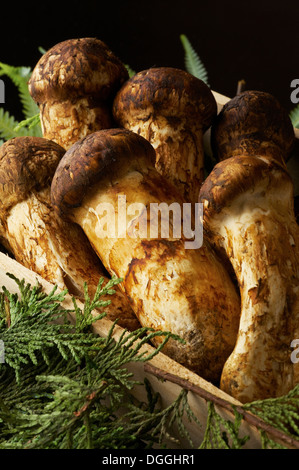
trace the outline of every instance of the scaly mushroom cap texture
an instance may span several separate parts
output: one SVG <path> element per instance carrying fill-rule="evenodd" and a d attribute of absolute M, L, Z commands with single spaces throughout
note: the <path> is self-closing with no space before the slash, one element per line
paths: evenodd
<path fill-rule="evenodd" d="M 276 159 L 283 162 L 287 160 L 291 153 L 295 142 L 294 130 L 290 119 L 286 110 L 282 107 L 277 99 L 270 94 L 262 91 L 248 90 L 236 96 L 226 103 L 213 123 L 211 131 L 211 144 L 215 158 L 219 161 L 237 155 L 259 154 L 265 156 Z"/>
<path fill-rule="evenodd" d="M 137 170 L 142 167 L 142 163 L 154 166 L 155 162 L 155 152 L 147 140 L 130 131 L 123 129 L 107 129 L 90 134 L 76 143 L 68 150 L 58 166 L 52 181 L 51 196 L 53 205 L 60 214 L 66 214 L 75 207 L 79 207 L 85 196 L 87 191 L 96 183 L 100 183 L 102 177 L 110 173 L 113 175 L 117 169 L 122 171 L 126 171 L 127 165 L 135 166 Z M 73 158 L 76 154 L 80 154 L 80 158 Z"/>
<path fill-rule="evenodd" d="M 125 67 L 108 47 L 105 43 L 95 38 L 79 38 L 64 41 L 59 43 L 50 49 L 42 56 L 34 69 L 31 77 L 29 81 L 29 90 L 32 97 L 38 104 L 53 100 L 55 101 L 75 98 L 88 95 L 90 100 L 100 101 L 109 99 L 118 89 L 121 85 L 128 77 L 128 73 Z"/>
<path fill-rule="evenodd" d="M 215 221 L 215 228 L 218 223 L 216 219 L 224 211 L 227 215 L 231 210 L 232 216 L 242 212 L 244 208 L 244 203 L 248 201 L 248 193 L 254 193 L 260 186 L 260 192 L 256 191 L 260 200 L 255 199 L 253 203 L 264 201 L 269 205 L 269 198 L 264 197 L 271 191 L 273 191 L 273 210 L 282 198 L 289 202 L 289 209 L 292 213 L 293 207 L 293 187 L 291 178 L 285 166 L 276 160 L 272 159 L 255 156 L 240 155 L 235 157 L 227 159 L 217 163 L 210 174 L 201 187 L 199 202 L 204 203 L 204 217 L 207 227 Z M 279 181 L 279 186 L 284 188 L 284 195 L 277 193 L 275 198 L 275 192 L 278 186 Z"/>
<path fill-rule="evenodd" d="M 114 101 L 113 108 L 114 117 L 118 124 L 127 128 L 126 122 L 133 122 L 137 120 L 145 121 L 151 118 L 162 116 L 170 121 L 170 123 L 179 121 L 183 118 L 191 124 L 195 122 L 205 130 L 210 127 L 213 118 L 217 111 L 217 105 L 214 97 L 210 89 L 204 82 L 185 71 L 170 67 L 159 67 L 142 71 L 127 80 L 118 92 Z"/>
<path fill-rule="evenodd" d="M 187 72 L 179 69 L 168 67 L 160 67 L 146 70 L 136 74 L 125 83 L 118 92 L 113 103 L 113 114 L 115 122 L 120 126 L 135 132 L 147 139 L 156 151 L 156 168 L 159 173 L 179 189 L 186 202 L 197 202 L 199 188 L 204 179 L 204 157 L 203 134 L 210 126 L 217 113 L 217 106 L 214 96 L 208 86 L 201 80 Z"/>
<path fill-rule="evenodd" d="M 49 186 L 58 164 L 65 152 L 64 148 L 54 142 L 40 137 L 30 136 L 14 138 L 4 143 L 0 148 L 0 199 L 1 203 L 0 216 L 0 220 L 5 220 L 7 212 L 16 204 L 26 199 L 34 189 L 41 190 L 45 187 Z"/>

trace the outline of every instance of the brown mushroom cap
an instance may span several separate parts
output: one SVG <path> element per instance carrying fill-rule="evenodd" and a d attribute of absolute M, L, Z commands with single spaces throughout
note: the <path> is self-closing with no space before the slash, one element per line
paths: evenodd
<path fill-rule="evenodd" d="M 290 193 L 294 189 L 291 178 L 286 168 L 275 159 L 264 159 L 253 156 L 240 155 L 235 157 L 229 158 L 216 164 L 200 189 L 199 202 L 204 204 L 204 216 L 207 223 L 219 214 L 224 210 L 228 213 L 231 211 L 237 216 L 231 207 L 236 202 L 240 212 L 243 210 L 242 196 L 247 203 L 248 201 L 248 193 L 260 196 L 259 201 L 264 199 L 268 205 L 270 200 L 266 198 L 266 194 L 272 195 L 273 205 L 278 204 L 280 199 L 289 200 L 291 205 Z M 283 188 L 284 195 L 281 194 L 281 188 Z M 257 203 L 257 199 L 252 198 Z"/>
<path fill-rule="evenodd" d="M 217 105 L 214 97 L 209 87 L 201 80 L 187 72 L 182 70 L 170 67 L 159 67 L 142 71 L 138 73 L 125 82 L 116 95 L 113 106 L 113 114 L 117 123 L 125 127 L 125 122 L 133 118 L 144 121 L 161 115 L 170 121 L 178 122 L 182 116 L 187 118 L 190 122 L 195 120 L 202 125 L 203 130 L 209 128 L 217 111 Z"/>
<path fill-rule="evenodd" d="M 129 130 L 121 129 L 105 129 L 90 134 L 73 145 L 65 154 L 58 166 L 52 181 L 51 196 L 53 205 L 58 212 L 65 214 L 71 209 L 80 206 L 84 197 L 93 184 L 100 183 L 102 177 L 108 173 L 115 174 L 115 171 L 122 169 L 128 164 L 134 166 L 137 170 L 142 168 L 142 163 L 146 162 L 147 167 L 154 167 L 155 161 L 155 152 L 153 148 L 146 139 Z"/>
<path fill-rule="evenodd" d="M 286 111 L 275 97 L 268 93 L 260 91 L 251 90 L 240 93 L 225 104 L 212 125 L 211 134 L 211 145 L 215 158 L 219 161 L 230 157 L 234 155 L 245 154 L 259 154 L 283 161 L 287 160 L 293 148 L 295 140 L 294 130 L 290 119 Z"/>
<path fill-rule="evenodd" d="M 125 67 L 122 63 L 103 42 L 95 38 L 81 38 L 67 40 L 59 43 L 46 52 L 40 59 L 32 73 L 29 83 L 29 90 L 32 97 L 38 104 L 44 103 L 45 101 L 54 100 L 72 99 L 73 96 L 91 95 L 94 99 L 101 100 L 109 99 L 118 89 L 121 85 L 128 77 L 128 73 Z"/>
<path fill-rule="evenodd" d="M 4 143 L 0 148 L 0 219 L 3 218 L 13 205 L 24 200 L 28 197 L 32 190 L 40 190 L 47 186 L 50 186 L 51 180 L 58 164 L 65 152 L 63 148 L 54 142 L 40 137 L 28 136 L 14 138 Z"/>

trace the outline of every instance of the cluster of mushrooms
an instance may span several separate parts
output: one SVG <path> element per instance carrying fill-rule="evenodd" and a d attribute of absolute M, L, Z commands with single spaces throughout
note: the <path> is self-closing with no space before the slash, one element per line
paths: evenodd
<path fill-rule="evenodd" d="M 112 275 L 123 279 L 106 310 L 109 319 L 130 330 L 144 326 L 178 335 L 183 341 L 169 340 L 163 352 L 242 402 L 284 395 L 299 382 L 299 364 L 291 361 L 291 341 L 299 337 L 299 230 L 294 213 L 293 183 L 285 165 L 295 143 L 294 131 L 288 116 L 274 97 L 264 92 L 245 91 L 229 101 L 218 114 L 214 95 L 205 83 L 185 71 L 167 67 L 150 68 L 129 78 L 126 67 L 103 42 L 94 38 L 83 38 L 60 42 L 43 55 L 35 67 L 29 82 L 29 92 L 39 107 L 43 137 L 18 137 L 5 142 L 0 149 L 0 241 L 19 262 L 51 282 L 79 297 L 83 296 L 85 281 L 93 293 L 101 276 L 108 280 Z M 119 195 L 125 195 L 127 204 L 138 202 L 147 207 L 153 203 L 203 203 L 204 240 L 200 249 L 186 249 L 184 237 L 132 237 L 129 232 L 113 238 L 97 236 L 97 225 L 101 215 L 96 210 L 104 203 L 111 203 L 117 213 Z M 210 129 L 211 147 L 217 163 L 208 176 L 205 175 L 203 135 Z M 137 215 L 128 220 L 128 228 L 136 226 Z M 156 336 L 154 346 L 164 338 Z"/>

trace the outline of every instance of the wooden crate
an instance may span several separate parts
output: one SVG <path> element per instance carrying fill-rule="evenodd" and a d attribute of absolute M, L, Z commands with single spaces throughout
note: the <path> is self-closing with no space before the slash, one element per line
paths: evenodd
<path fill-rule="evenodd" d="M 148 363 L 136 363 L 128 366 L 137 380 L 148 378 L 154 390 L 161 394 L 163 407 L 170 405 L 176 399 L 183 387 L 189 390 L 188 401 L 193 411 L 203 426 L 201 427 L 185 419 L 185 423 L 195 446 L 199 446 L 203 439 L 208 413 L 208 403 L 212 401 L 216 410 L 223 418 L 234 421 L 234 412 L 233 405 L 244 416 L 240 429 L 240 436 L 250 436 L 244 447 L 250 449 L 261 449 L 261 442 L 259 429 L 265 430 L 273 440 L 289 448 L 299 448 L 299 441 L 295 442 L 287 436 L 263 422 L 251 414 L 243 411 L 242 404 L 213 385 L 160 352 Z M 46 292 L 50 292 L 54 287 L 35 273 L 22 266 L 6 254 L 0 252 L 0 280 L 1 286 L 5 285 L 10 292 L 17 292 L 17 285 L 6 273 L 10 273 L 21 279 L 35 286 L 37 280 L 43 287 Z M 112 323 L 106 319 L 102 319 L 94 324 L 94 332 L 102 336 L 106 336 L 110 330 Z M 146 400 L 144 387 L 137 387 L 134 391 L 135 396 L 142 400 Z M 215 97 L 217 101 L 219 111 L 228 98 L 215 92 Z M 188 441 L 180 438 L 179 448 L 185 449 L 190 447 Z M 114 335 L 116 339 L 123 333 L 123 329 L 117 325 Z M 71 299 L 67 296 L 65 300 L 65 307 L 72 309 Z M 143 348 L 148 351 L 152 351 L 152 346 L 148 345 Z M 173 443 L 169 443 L 169 447 L 176 447 Z M 298 131 L 296 131 L 297 137 L 299 137 Z"/>

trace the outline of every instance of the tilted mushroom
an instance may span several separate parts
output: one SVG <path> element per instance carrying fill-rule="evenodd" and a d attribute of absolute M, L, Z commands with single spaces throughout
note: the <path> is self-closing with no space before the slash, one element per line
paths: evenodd
<path fill-rule="evenodd" d="M 123 281 L 120 287 L 124 289 L 141 324 L 159 331 L 170 331 L 184 339 L 185 345 L 170 340 L 162 351 L 208 380 L 215 381 L 219 380 L 223 364 L 233 348 L 238 328 L 240 309 L 240 300 L 229 276 L 215 254 L 205 242 L 197 249 L 186 247 L 182 230 L 180 236 L 172 231 L 164 236 L 156 216 L 151 212 L 152 204 L 165 203 L 169 209 L 173 203 L 177 203 L 181 210 L 183 200 L 179 192 L 155 170 L 155 151 L 148 141 L 135 133 L 124 129 L 112 129 L 95 132 L 70 147 L 59 164 L 52 181 L 51 197 L 53 206 L 61 216 L 66 217 L 81 226 L 109 273 L 121 277 Z M 126 203 L 124 215 L 119 202 L 123 197 Z M 173 216 L 172 226 L 177 230 L 177 219 Z M 180 230 L 182 221 L 180 212 L 178 221 Z M 162 340 L 158 337 L 155 344 Z"/>
<path fill-rule="evenodd" d="M 125 82 L 117 94 L 113 104 L 113 114 L 117 124 L 142 136 L 150 142 L 156 151 L 156 169 L 165 177 L 177 186 L 187 202 L 198 202 L 198 189 L 204 178 L 204 159 L 203 134 L 210 126 L 217 112 L 217 105 L 214 97 L 210 89 L 204 82 L 185 71 L 169 67 L 158 67 L 143 71 L 138 73 Z"/>
<path fill-rule="evenodd" d="M 65 151 L 61 146 L 49 140 L 38 137 L 18 137 L 5 142 L 0 148 L 0 221 L 2 228 L 2 235 L 10 251 L 18 262 L 40 275 L 45 279 L 63 289 L 67 288 L 71 294 L 82 297 L 84 293 L 84 281 L 88 284 L 90 295 L 94 294 L 101 276 L 107 282 L 110 278 L 92 248 L 85 234 L 78 225 L 65 221 L 56 214 L 51 207 L 50 188 L 53 175 L 59 162 Z M 108 318 L 114 321 L 119 317 L 119 324 L 131 330 L 141 326 L 123 294 L 117 288 L 115 296 L 104 298 L 113 302 L 105 308 Z"/>
<path fill-rule="evenodd" d="M 293 139 L 288 120 L 280 120 L 273 114 L 264 119 L 268 109 L 263 108 L 262 116 L 258 112 L 255 126 L 253 101 L 243 96 L 234 98 L 219 116 L 212 134 L 222 159 L 214 168 L 201 187 L 199 199 L 204 205 L 203 217 L 206 234 L 215 247 L 225 250 L 233 266 L 239 285 L 241 297 L 241 313 L 239 333 L 234 350 L 226 362 L 221 376 L 221 388 L 242 402 L 280 396 L 290 391 L 299 381 L 299 365 L 291 361 L 291 341 L 299 337 L 299 230 L 294 213 L 293 184 L 283 158 L 283 146 L 285 137 L 285 156 L 289 152 Z M 246 120 L 250 117 L 248 134 L 246 132 Z M 238 101 L 242 104 L 238 115 Z M 247 99 L 247 110 L 244 104 Z"/>
<path fill-rule="evenodd" d="M 249 90 L 239 94 L 225 104 L 214 123 L 211 129 L 211 145 L 214 157 L 219 161 L 237 155 L 251 155 L 255 154 L 277 159 L 279 161 L 284 162 L 288 160 L 295 143 L 294 130 L 290 119 L 287 112 L 275 97 L 269 93 L 256 90 Z"/>
<path fill-rule="evenodd" d="M 60 144 L 63 148 L 67 149 L 75 142 L 89 133 L 99 129 L 111 127 L 113 121 L 112 114 L 112 104 L 114 96 L 122 84 L 128 77 L 128 73 L 125 67 L 104 42 L 94 38 L 80 38 L 67 40 L 57 44 L 46 52 L 40 59 L 34 69 L 29 82 L 29 91 L 32 97 L 39 107 L 43 136 Z"/>

